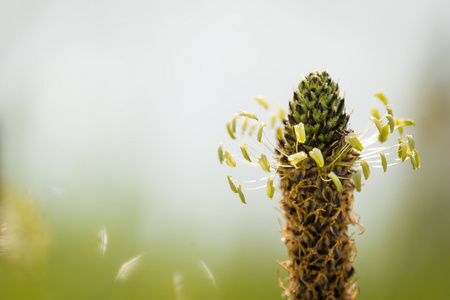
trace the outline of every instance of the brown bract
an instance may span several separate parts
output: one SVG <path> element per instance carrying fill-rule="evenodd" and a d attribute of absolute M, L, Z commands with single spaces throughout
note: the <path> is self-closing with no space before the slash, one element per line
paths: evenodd
<path fill-rule="evenodd" d="M 288 260 L 279 264 L 288 272 L 287 287 L 281 284 L 289 299 L 354 299 L 358 293 L 358 288 L 352 279 L 354 272 L 352 265 L 356 252 L 354 241 L 349 235 L 348 226 L 357 224 L 353 216 L 352 206 L 354 198 L 353 193 L 355 188 L 351 178 L 351 171 L 349 165 L 353 165 L 359 155 L 356 151 L 350 150 L 340 158 L 341 161 L 320 169 L 313 163 L 307 161 L 298 168 L 279 168 L 278 172 L 281 179 L 280 187 L 282 195 L 280 201 L 286 222 L 283 231 L 284 241 L 288 250 Z M 322 176 L 331 171 L 341 178 L 343 190 L 339 192 L 331 181 L 324 181 Z M 344 167 L 340 162 L 346 163 Z"/>

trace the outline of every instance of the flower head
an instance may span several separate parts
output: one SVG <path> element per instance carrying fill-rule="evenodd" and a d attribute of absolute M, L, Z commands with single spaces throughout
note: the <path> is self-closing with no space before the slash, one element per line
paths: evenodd
<path fill-rule="evenodd" d="M 288 272 L 288 287 L 280 280 L 285 295 L 291 299 L 352 299 L 358 294 L 358 288 L 352 279 L 354 272 L 352 264 L 356 253 L 354 241 L 348 233 L 348 225 L 357 225 L 363 228 L 355 218 L 356 213 L 352 210 L 354 190 L 361 191 L 362 179 L 369 179 L 371 166 L 383 168 L 385 172 L 388 166 L 410 160 L 414 170 L 420 167 L 420 162 L 413 137 L 407 134 L 405 140 L 400 137 L 397 145 L 384 147 L 371 147 L 377 140 L 381 143 L 385 143 L 397 128 L 401 136 L 404 127 L 415 124 L 412 120 L 396 118 L 385 96 L 381 93 L 375 94 L 383 103 L 387 112 L 383 117 L 377 109 L 372 109 L 371 126 L 367 131 L 358 134 L 347 128 L 350 116 L 346 114 L 344 98 L 340 96 L 339 86 L 326 72 L 310 74 L 301 81 L 290 103 L 287 117 L 284 109 L 278 107 L 272 115 L 270 125 L 275 131 L 273 135 L 265 135 L 267 127 L 256 114 L 242 111 L 235 115 L 226 127 L 232 139 L 238 139 L 237 124 L 242 120 L 242 136 L 246 133 L 248 127 L 250 137 L 256 135 L 256 139 L 240 145 L 241 155 L 223 149 L 223 144 L 218 148 L 219 160 L 234 168 L 242 163 L 254 165 L 263 170 L 268 176 L 260 180 L 267 180 L 265 187 L 269 198 L 274 197 L 274 178 L 278 175 L 281 208 L 286 221 L 282 233 L 284 242 L 288 250 L 288 261 L 278 263 Z M 252 181 L 239 181 L 227 176 L 231 191 L 238 194 L 242 202 L 246 203 L 242 185 Z M 269 105 L 265 98 L 259 96 L 254 100 L 268 110 Z M 394 157 L 389 151 L 395 147 L 398 157 Z M 254 123 L 247 127 L 250 120 Z"/>

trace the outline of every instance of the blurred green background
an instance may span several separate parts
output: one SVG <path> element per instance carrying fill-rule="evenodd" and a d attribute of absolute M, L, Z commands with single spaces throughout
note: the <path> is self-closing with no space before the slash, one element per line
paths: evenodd
<path fill-rule="evenodd" d="M 246 192 L 247 205 L 242 205 L 226 184 L 227 167 L 219 165 L 215 152 L 219 143 L 229 141 L 224 125 L 238 109 L 254 111 L 253 97 L 263 93 L 273 106 L 286 107 L 294 87 L 309 71 L 327 70 L 346 93 L 347 112 L 352 112 L 352 128 L 363 131 L 371 105 L 377 103 L 372 94 L 382 90 L 399 116 L 413 117 L 418 125 L 411 130 L 421 155 L 422 168 L 412 173 L 409 165 L 391 167 L 386 174 L 376 170 L 354 203 L 367 232 L 355 237 L 358 250 L 356 266 L 361 292 L 358 299 L 450 299 L 450 200 L 446 188 L 450 160 L 446 157 L 450 146 L 450 29 L 448 22 L 449 1 L 176 1 L 112 1 L 0 0 L 0 112 L 1 172 L 0 299 L 281 299 L 275 260 L 284 260 L 287 254 L 280 238 L 276 195 L 270 202 L 261 191 Z M 121 265 L 140 254 L 141 261 L 125 280 L 115 280 Z M 100 254 L 98 233 L 104 227 L 109 238 L 105 254 Z M 206 265 L 215 280 L 210 279 L 202 264 Z"/>

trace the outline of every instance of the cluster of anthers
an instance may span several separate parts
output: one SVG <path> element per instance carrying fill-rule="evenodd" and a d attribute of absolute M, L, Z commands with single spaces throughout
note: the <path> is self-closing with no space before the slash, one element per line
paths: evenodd
<path fill-rule="evenodd" d="M 293 168 L 298 168 L 299 163 L 310 157 L 320 168 L 324 166 L 324 157 L 321 150 L 316 147 L 307 152 L 299 151 L 292 154 L 286 153 L 272 141 L 265 132 L 267 125 L 263 122 L 259 122 L 258 114 L 240 111 L 234 115 L 231 121 L 226 123 L 226 128 L 229 135 L 233 140 L 237 139 L 240 131 L 241 138 L 256 137 L 254 141 L 247 143 L 240 144 L 240 154 L 232 154 L 230 150 L 224 149 L 221 143 L 218 149 L 218 155 L 221 165 L 224 161 L 230 168 L 235 168 L 239 162 L 259 167 L 265 172 L 271 174 L 267 177 L 256 180 L 241 181 L 233 179 L 231 175 L 227 176 L 228 182 L 232 191 L 238 194 L 242 203 L 246 203 L 243 190 L 250 190 L 266 188 L 268 197 L 272 200 L 275 190 L 274 179 L 280 169 Z M 405 135 L 406 140 L 402 139 L 404 127 L 415 125 L 414 121 L 410 119 L 404 119 L 395 117 L 386 97 L 381 93 L 374 94 L 384 105 L 386 113 L 383 117 L 377 108 L 371 108 L 371 118 L 372 124 L 365 132 L 357 134 L 350 131 L 345 137 L 346 145 L 335 155 L 331 165 L 336 164 L 346 166 L 345 162 L 340 161 L 341 156 L 353 149 L 359 153 L 357 160 L 346 167 L 353 167 L 352 180 L 357 191 L 361 192 L 362 176 L 366 181 L 370 176 L 370 167 L 382 168 L 385 173 L 388 167 L 410 160 L 413 170 L 420 168 L 420 158 L 412 135 Z M 285 140 L 285 131 L 282 125 L 286 124 L 286 113 L 284 109 L 278 106 L 275 111 L 271 114 L 270 127 L 276 131 L 276 137 L 278 141 Z M 305 130 L 305 124 L 301 123 L 294 126 L 297 149 L 299 144 L 305 144 L 307 137 Z M 320 178 L 324 181 L 332 181 L 338 191 L 342 190 L 341 178 L 331 171 Z M 396 128 L 400 136 L 397 144 L 389 146 L 369 147 L 378 142 L 385 143 L 389 136 L 394 133 Z M 270 105 L 264 96 L 258 96 L 253 99 L 267 111 Z M 260 182 L 267 180 L 266 185 L 242 189 L 242 184 L 248 184 Z M 277 158 L 280 154 L 286 158 L 289 164 L 282 164 Z M 391 151 L 396 148 L 397 156 Z M 378 130 L 372 134 L 374 127 Z M 237 129 L 240 121 L 240 130 Z M 333 124 L 329 124 L 331 128 Z"/>

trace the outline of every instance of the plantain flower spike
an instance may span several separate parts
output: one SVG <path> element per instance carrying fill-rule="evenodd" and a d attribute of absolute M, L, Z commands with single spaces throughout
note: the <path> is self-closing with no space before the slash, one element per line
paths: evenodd
<path fill-rule="evenodd" d="M 258 161 L 260 169 L 270 177 L 249 181 L 240 181 L 228 176 L 228 182 L 233 193 L 237 192 L 242 202 L 246 203 L 242 191 L 245 187 L 235 183 L 261 182 L 267 181 L 265 186 L 246 189 L 266 188 L 266 194 L 271 199 L 277 191 L 281 196 L 280 204 L 285 220 L 283 231 L 283 239 L 288 251 L 288 259 L 278 264 L 288 272 L 287 278 L 279 282 L 288 300 L 301 299 L 354 299 L 359 291 L 354 275 L 355 271 L 352 265 L 356 254 L 355 242 L 349 233 L 349 225 L 356 225 L 363 227 L 355 219 L 353 211 L 354 191 L 360 192 L 363 185 L 362 178 L 368 181 L 372 167 L 386 172 L 388 167 L 409 160 L 414 170 L 420 168 L 420 161 L 416 143 L 411 135 L 406 135 L 407 142 L 398 138 L 398 144 L 373 148 L 369 148 L 372 143 L 387 142 L 396 129 L 402 135 L 404 127 L 415 125 L 414 120 L 395 118 L 386 96 L 380 93 L 375 94 L 385 107 L 386 115 L 381 115 L 380 110 L 372 108 L 371 127 L 363 133 L 356 133 L 347 127 L 350 117 L 346 112 L 344 97 L 340 96 L 340 88 L 327 72 L 314 72 L 302 80 L 295 91 L 287 114 L 280 106 L 272 115 L 271 128 L 266 128 L 263 122 L 253 124 L 249 135 L 254 135 L 257 127 L 257 139 L 250 139 L 248 149 L 257 149 L 260 157 L 251 157 L 252 151 L 247 151 L 247 144 L 241 145 L 243 157 L 238 157 L 253 165 L 259 166 L 251 161 Z M 224 161 L 231 167 L 237 166 L 229 151 L 225 150 L 222 156 L 222 145 L 219 149 L 219 161 Z M 264 97 L 254 99 L 265 108 L 269 106 Z M 235 132 L 228 122 L 227 129 L 232 139 L 236 139 Z M 264 147 L 271 151 L 266 155 L 258 150 Z M 250 118 L 254 115 L 241 112 L 240 116 Z M 280 126 L 274 131 L 274 125 L 279 122 Z"/>

